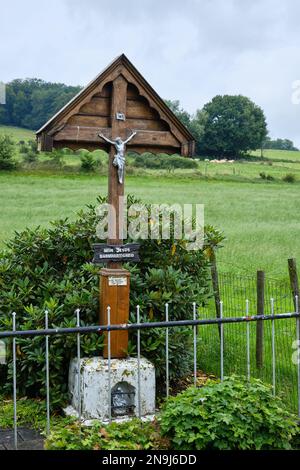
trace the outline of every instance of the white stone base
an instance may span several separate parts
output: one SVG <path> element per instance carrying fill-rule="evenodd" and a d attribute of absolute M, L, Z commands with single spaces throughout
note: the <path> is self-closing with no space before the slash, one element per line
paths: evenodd
<path fill-rule="evenodd" d="M 109 388 L 108 360 L 101 357 L 94 357 L 80 359 L 81 389 L 81 416 L 88 426 L 88 420 L 99 420 L 105 423 L 109 418 L 109 402 L 110 404 Z M 111 359 L 111 369 L 110 373 L 111 391 L 119 384 L 125 384 L 135 393 L 132 396 L 133 412 L 131 416 L 138 416 L 138 367 L 136 358 L 130 358 L 126 359 Z M 141 416 L 146 417 L 151 419 L 155 413 L 155 370 L 153 365 L 145 358 L 141 358 L 140 363 L 140 385 L 141 407 Z M 69 391 L 71 395 L 71 405 L 64 411 L 69 415 L 78 416 L 78 375 L 77 358 L 71 360 L 69 372 Z M 130 417 L 125 415 L 120 416 L 112 414 L 113 419 L 117 421 L 122 421 Z"/>
<path fill-rule="evenodd" d="M 85 418 L 81 416 L 81 420 L 80 421 L 83 426 L 91 427 L 92 426 L 96 423 L 102 422 L 100 423 L 102 424 L 109 424 L 109 419 L 85 419 Z M 66 416 L 68 416 L 73 417 L 78 419 L 79 417 L 78 411 L 77 411 L 73 408 L 74 407 L 70 405 L 63 409 L 63 410 Z M 120 423 L 127 422 L 131 420 L 137 416 L 124 416 L 118 418 L 116 417 L 112 418 L 112 422 Z M 151 422 L 155 420 L 156 416 L 155 414 L 149 414 L 141 417 L 141 421 L 146 422 Z"/>

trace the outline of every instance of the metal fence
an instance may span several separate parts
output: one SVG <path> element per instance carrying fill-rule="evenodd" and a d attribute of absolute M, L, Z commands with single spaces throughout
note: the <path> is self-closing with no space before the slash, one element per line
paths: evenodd
<path fill-rule="evenodd" d="M 284 319 L 276 328 L 275 342 L 274 346 L 277 359 L 277 389 L 291 410 L 296 412 L 298 404 L 297 381 L 297 369 L 291 365 L 291 345 L 296 334 L 296 327 L 294 323 Z M 258 304 L 258 281 L 257 274 L 239 274 L 223 271 L 218 274 L 219 295 L 225 305 L 224 316 L 237 315 L 246 310 L 245 299 L 247 299 L 248 307 L 252 312 L 257 312 Z M 266 382 L 272 382 L 272 327 L 266 323 L 259 342 L 257 327 L 253 324 L 249 328 L 251 375 L 259 378 Z M 295 300 L 298 295 L 293 295 L 289 279 L 283 279 L 279 280 L 265 275 L 263 293 L 264 300 L 262 313 L 271 315 L 283 312 L 290 312 L 295 310 Z M 245 374 L 246 350 L 246 335 L 244 326 L 240 324 L 233 326 L 227 326 L 226 331 L 226 352 L 227 358 L 224 372 L 228 375 L 234 373 Z M 205 328 L 200 346 L 202 355 L 202 364 L 204 369 L 215 374 L 219 372 L 219 359 L 215 353 L 218 342 L 218 328 Z M 211 318 L 217 314 L 214 296 L 202 310 L 202 317 Z"/>
<path fill-rule="evenodd" d="M 257 294 L 257 279 L 256 272 L 252 275 L 248 273 L 238 274 L 230 272 L 220 272 L 218 275 L 220 291 L 220 295 L 227 309 L 232 315 L 237 314 L 244 309 L 245 299 L 248 299 L 253 309 L 256 304 Z M 289 280 L 288 278 L 279 280 L 266 275 L 265 280 L 265 312 L 271 313 L 271 304 L 270 299 L 273 298 L 274 304 L 274 309 L 275 313 L 290 311 L 294 309 L 294 301 Z M 207 310 L 210 314 L 212 305 L 207 307 Z"/>
<path fill-rule="evenodd" d="M 296 352 L 297 360 L 292 362 L 293 345 L 300 346 L 300 318 L 298 296 L 295 300 L 296 309 L 281 314 L 275 313 L 274 298 L 270 298 L 270 315 L 251 315 L 251 303 L 245 299 L 243 313 L 237 316 L 224 315 L 224 303 L 220 301 L 220 318 L 205 318 L 204 311 L 194 303 L 186 306 L 190 313 L 190 319 L 176 321 L 172 319 L 172 305 L 165 304 L 165 321 L 140 322 L 140 307 L 136 306 L 136 323 L 114 325 L 110 323 L 110 306 L 107 310 L 108 325 L 80 327 L 80 310 L 76 309 L 77 326 L 72 328 L 49 328 L 48 321 L 48 311 L 45 312 L 45 328 L 37 330 L 17 330 L 16 325 L 17 316 L 15 311 L 12 315 L 13 321 L 13 327 L 11 331 L 0 331 L 0 340 L 6 338 L 12 338 L 13 386 L 14 432 L 15 449 L 18 447 L 17 390 L 17 338 L 41 336 L 45 337 L 45 376 L 46 398 L 46 433 L 50 433 L 50 397 L 49 374 L 51 365 L 49 361 L 49 342 L 52 336 L 59 335 L 77 335 L 77 367 L 80 372 L 81 348 L 81 335 L 106 333 L 108 344 L 108 391 L 109 421 L 112 421 L 111 387 L 111 332 L 123 330 L 137 331 L 137 351 L 138 369 L 137 396 L 138 404 L 136 416 L 141 417 L 140 376 L 141 344 L 141 334 L 144 329 L 165 328 L 165 355 L 166 361 L 165 394 L 167 398 L 170 392 L 169 355 L 170 343 L 169 332 L 170 328 L 190 326 L 192 331 L 193 364 L 191 368 L 194 385 L 197 386 L 197 373 L 198 367 L 207 372 L 213 372 L 223 381 L 225 376 L 237 371 L 232 369 L 232 355 L 240 354 L 240 359 L 244 367 L 239 367 L 238 371 L 249 379 L 253 376 L 257 376 L 254 365 L 252 352 L 254 331 L 252 327 L 259 321 L 271 326 L 267 329 L 267 358 L 268 366 L 271 370 L 271 374 L 267 377 L 260 374 L 260 378 L 264 379 L 272 385 L 274 395 L 280 393 L 278 374 L 282 365 L 277 342 L 278 332 L 282 333 L 281 324 L 288 322 L 292 335 L 289 335 L 289 361 L 283 365 L 290 372 L 286 375 L 288 383 L 288 391 L 293 388 L 297 401 L 292 400 L 294 410 L 300 415 L 300 371 L 299 348 Z M 235 342 L 232 348 L 232 335 L 229 330 L 238 326 L 239 349 L 235 350 Z M 78 417 L 81 422 L 81 396 L 78 392 Z M 81 374 L 77 373 L 78 390 L 81 390 Z"/>

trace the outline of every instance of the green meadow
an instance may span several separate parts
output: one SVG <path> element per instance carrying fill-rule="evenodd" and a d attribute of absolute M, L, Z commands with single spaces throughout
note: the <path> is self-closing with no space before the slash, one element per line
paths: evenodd
<path fill-rule="evenodd" d="M 291 184 L 280 182 L 251 182 L 207 180 L 201 178 L 150 176 L 127 176 L 126 192 L 134 194 L 145 201 L 153 203 L 196 203 L 205 205 L 205 221 L 223 230 L 226 236 L 224 247 L 219 251 L 218 258 L 220 269 L 242 273 L 264 269 L 273 277 L 286 277 L 286 263 L 287 257 L 300 257 L 300 240 L 299 193 L 300 187 L 298 183 Z M 86 175 L 75 174 L 65 175 L 2 173 L 0 177 L 0 195 L 1 217 L 0 234 L 2 244 L 13 235 L 15 230 L 21 230 L 28 226 L 33 227 L 37 225 L 46 226 L 54 219 L 67 217 L 74 218 L 77 210 L 90 203 L 95 203 L 97 195 L 107 193 L 107 178 L 96 174 Z"/>
<path fill-rule="evenodd" d="M 9 126 L 0 126 L 0 136 L 2 135 L 6 135 L 10 136 L 12 140 L 13 140 L 17 143 L 20 141 L 26 141 L 32 139 L 36 138 L 35 137 L 34 131 L 29 130 L 22 128 L 15 127 Z"/>
<path fill-rule="evenodd" d="M 224 231 L 226 238 L 224 246 L 218 253 L 219 270 L 237 273 L 254 273 L 258 269 L 264 269 L 272 278 L 287 278 L 287 258 L 292 257 L 300 258 L 300 217 L 299 213 L 300 177 L 300 152 L 288 151 L 264 150 L 264 161 L 260 160 L 260 151 L 254 152 L 253 161 L 245 160 L 232 163 L 214 163 L 200 160 L 197 169 L 155 170 L 134 168 L 134 157 L 128 157 L 128 171 L 126 181 L 126 192 L 134 194 L 146 202 L 157 203 L 196 203 L 205 205 L 205 222 L 211 224 Z M 85 174 L 80 170 L 80 154 L 66 152 L 63 156 L 63 166 L 59 168 L 47 166 L 34 169 L 29 166 L 10 173 L 0 172 L 0 246 L 15 233 L 27 227 L 46 226 L 54 219 L 67 217 L 74 218 L 77 211 L 87 204 L 95 203 L 97 195 L 107 193 L 107 156 L 104 152 L 96 151 L 93 158 L 102 162 L 102 167 L 93 173 Z M 33 132 L 16 128 L 0 127 L 0 134 L 10 134 L 15 141 L 33 139 Z M 288 174 L 293 175 L 295 181 L 291 184 L 282 180 Z M 40 163 L 50 159 L 49 155 L 42 153 L 39 157 Z M 17 161 L 23 157 L 17 153 Z"/>

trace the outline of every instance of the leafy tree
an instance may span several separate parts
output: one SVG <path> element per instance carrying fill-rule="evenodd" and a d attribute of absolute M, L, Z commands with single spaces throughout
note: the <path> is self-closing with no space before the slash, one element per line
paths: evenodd
<path fill-rule="evenodd" d="M 224 156 L 236 158 L 250 150 L 254 150 L 261 147 L 262 143 L 266 139 L 267 131 L 266 120 L 262 109 L 254 103 L 248 98 L 241 95 L 232 96 L 230 95 L 218 95 L 213 98 L 211 102 L 207 103 L 202 110 L 205 114 L 205 119 L 204 132 L 202 142 L 202 153 L 209 155 Z"/>
<path fill-rule="evenodd" d="M 6 122 L 5 121 L 6 116 L 5 105 L 1 104 L 0 104 L 0 123 Z"/>
<path fill-rule="evenodd" d="M 181 108 L 179 100 L 165 100 L 165 102 L 171 110 L 184 125 L 188 128 L 190 128 L 192 118 L 190 114 L 182 108 Z"/>
<path fill-rule="evenodd" d="M 5 135 L 6 136 L 0 136 L 0 170 L 11 170 L 15 167 L 15 163 L 13 159 L 14 155 L 14 144 L 10 137 Z"/>
<path fill-rule="evenodd" d="M 298 150 L 294 145 L 294 144 L 291 140 L 287 139 L 280 139 L 280 138 L 273 140 L 268 137 L 264 140 L 263 147 L 265 149 L 269 149 L 288 150 L 292 150 L 290 151 Z"/>
<path fill-rule="evenodd" d="M 195 139 L 196 143 L 195 150 L 196 150 L 196 154 L 199 155 L 202 153 L 202 143 L 204 135 L 206 120 L 207 122 L 207 115 L 206 111 L 202 110 L 197 110 L 191 121 L 190 126 L 190 130 Z"/>
<path fill-rule="evenodd" d="M 191 132 L 195 139 L 196 143 L 196 154 L 199 154 L 201 150 L 201 142 L 203 137 L 205 121 L 206 121 L 206 113 L 201 110 L 197 110 L 195 114 L 191 115 L 180 106 L 179 100 L 165 100 L 166 103 L 171 110 L 188 130 Z"/>
<path fill-rule="evenodd" d="M 9 125 L 33 129 L 37 129 L 70 100 L 73 96 L 79 92 L 81 88 L 78 86 L 69 86 L 59 83 L 49 83 L 39 79 L 34 78 L 25 80 L 17 79 L 12 81 L 6 85 L 6 106 L 0 106 L 0 124 Z"/>

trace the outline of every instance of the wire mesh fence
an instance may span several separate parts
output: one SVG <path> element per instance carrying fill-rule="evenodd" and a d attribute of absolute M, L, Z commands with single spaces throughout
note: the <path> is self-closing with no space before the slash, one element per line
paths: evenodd
<path fill-rule="evenodd" d="M 262 357 L 262 364 L 257 363 L 257 324 L 228 324 L 225 329 L 224 336 L 224 353 L 225 375 L 235 374 L 247 374 L 249 366 L 251 375 L 268 383 L 272 383 L 274 372 L 272 364 L 273 356 L 276 356 L 276 386 L 277 392 L 287 404 L 291 410 L 296 411 L 298 406 L 298 397 L 297 366 L 291 361 L 296 333 L 296 323 L 285 319 L 275 325 L 268 322 L 263 324 Z M 219 279 L 220 297 L 223 302 L 223 317 L 247 314 L 247 309 L 252 312 L 257 312 L 257 276 L 239 275 L 228 273 L 219 273 Z M 265 282 L 264 303 L 264 311 L 265 315 L 278 314 L 282 312 L 293 312 L 295 308 L 295 303 L 288 280 L 279 281 L 275 279 L 266 278 Z M 218 326 L 214 325 L 202 330 L 198 346 L 201 359 L 201 366 L 205 371 L 217 375 L 219 368 L 218 345 L 220 340 Z M 207 305 L 201 309 L 201 315 L 205 318 L 213 318 L 216 314 L 216 307 L 213 297 Z M 250 351 L 247 366 L 247 336 L 250 344 Z"/>
<path fill-rule="evenodd" d="M 257 294 L 257 282 L 256 275 L 239 275 L 229 272 L 220 272 L 218 276 L 220 292 L 220 297 L 226 306 L 226 310 L 232 315 L 239 315 L 245 308 L 245 299 L 248 299 L 251 306 L 256 308 Z M 266 277 L 265 284 L 265 312 L 270 314 L 270 299 L 274 298 L 274 312 L 277 313 L 294 310 L 294 305 L 293 296 L 288 279 L 279 280 Z M 210 316 L 215 313 L 214 299 L 212 298 L 208 305 L 203 310 L 206 315 Z"/>

